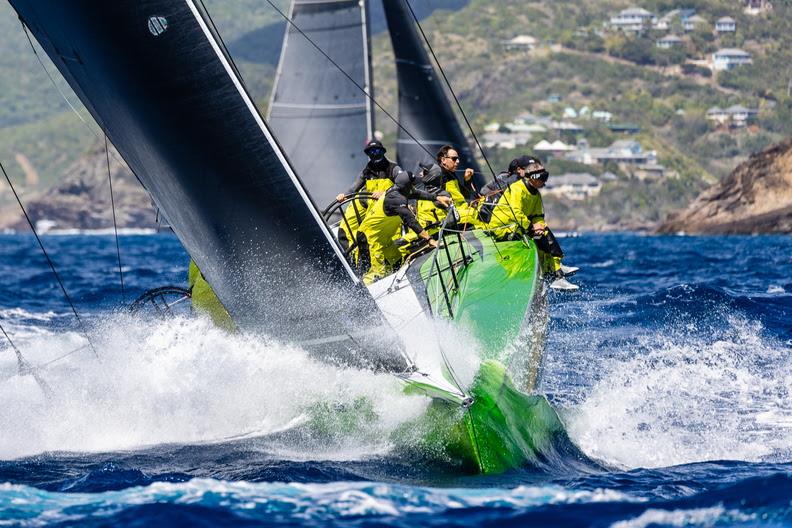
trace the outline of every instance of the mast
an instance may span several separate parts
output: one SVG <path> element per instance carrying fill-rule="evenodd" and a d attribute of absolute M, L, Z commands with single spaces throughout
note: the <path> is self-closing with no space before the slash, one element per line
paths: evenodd
<path fill-rule="evenodd" d="M 239 327 L 300 345 L 327 360 L 396 371 L 407 367 L 400 348 L 369 294 L 351 270 L 337 244 L 272 133 L 259 114 L 199 0 L 151 0 L 144 2 L 109 2 L 105 0 L 9 0 L 14 8 L 165 214 L 177 235 Z"/>
<path fill-rule="evenodd" d="M 267 119 L 314 201 L 321 205 L 331 202 L 336 195 L 345 190 L 368 161 L 362 151 L 365 144 L 373 135 L 374 126 L 371 102 L 339 69 L 347 73 L 371 95 L 372 89 L 367 1 L 357 0 L 293 0 L 289 18 L 295 23 L 287 25 Z M 316 50 L 306 36 L 327 53 L 337 66 Z M 304 32 L 304 37 L 295 26 Z"/>
<path fill-rule="evenodd" d="M 442 87 L 440 76 L 436 72 L 424 47 L 413 18 L 403 0 L 383 0 L 384 9 L 395 56 L 398 86 L 399 122 L 419 141 L 420 146 L 400 128 L 398 134 L 398 161 L 401 166 L 412 170 L 420 162 L 434 162 L 421 145 L 433 153 L 446 143 L 454 146 L 460 154 L 460 168 L 472 167 L 475 171 L 474 181 L 479 189 L 486 183 L 474 155 Z"/>

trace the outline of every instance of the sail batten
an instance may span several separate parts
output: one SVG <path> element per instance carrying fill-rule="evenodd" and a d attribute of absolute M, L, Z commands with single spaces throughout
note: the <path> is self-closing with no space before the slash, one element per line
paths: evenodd
<path fill-rule="evenodd" d="M 361 149 L 373 134 L 373 114 L 369 97 L 371 89 L 368 24 L 366 2 L 357 0 L 317 1 L 293 0 L 288 18 L 293 22 L 287 25 L 267 119 L 306 185 L 316 203 L 326 204 L 347 187 L 367 162 Z M 316 47 L 328 55 L 329 60 Z"/>
<path fill-rule="evenodd" d="M 369 294 L 358 281 L 283 150 L 249 97 L 237 72 L 199 6 L 192 0 L 150 0 L 146 2 L 108 2 L 104 0 L 9 0 L 23 20 L 169 220 L 170 225 L 241 329 L 260 331 L 276 339 L 289 342 L 322 343 L 309 350 L 326 359 L 353 365 L 402 370 L 407 364 Z M 76 61 L 62 59 L 62 54 L 80 58 Z"/>

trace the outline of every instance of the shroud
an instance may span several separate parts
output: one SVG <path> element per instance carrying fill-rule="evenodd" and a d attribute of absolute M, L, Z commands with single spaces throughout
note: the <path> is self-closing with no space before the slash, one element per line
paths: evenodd
<path fill-rule="evenodd" d="M 329 204 L 336 195 L 346 190 L 368 161 L 361 149 L 373 135 L 373 114 L 369 98 L 323 55 L 291 23 L 287 25 L 267 120 L 314 201 L 321 205 Z M 321 49 L 361 87 L 371 94 L 369 38 L 366 2 L 358 0 L 293 0 L 290 19 Z"/>
<path fill-rule="evenodd" d="M 237 324 L 244 330 L 263 332 L 277 339 L 299 344 L 324 358 L 354 365 L 400 371 L 408 367 L 401 350 L 370 295 L 350 269 L 333 238 L 268 127 L 256 109 L 201 4 L 191 0 L 68 0 L 9 0 L 12 5 L 169 220 L 175 232 Z"/>

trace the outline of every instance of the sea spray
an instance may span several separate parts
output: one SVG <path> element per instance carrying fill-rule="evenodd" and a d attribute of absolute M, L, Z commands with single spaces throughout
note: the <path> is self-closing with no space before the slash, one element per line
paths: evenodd
<path fill-rule="evenodd" d="M 30 376 L 12 376 L 0 386 L 0 458 L 11 458 L 53 450 L 98 451 L 126 449 L 167 442 L 195 443 L 220 440 L 241 435 L 266 435 L 292 425 L 319 403 L 343 408 L 365 398 L 377 420 L 369 426 L 379 430 L 372 445 L 355 445 L 356 434 L 346 438 L 343 447 L 316 442 L 322 457 L 360 456 L 387 448 L 388 430 L 421 413 L 427 403 L 425 398 L 404 396 L 401 382 L 389 375 L 333 367 L 310 358 L 303 350 L 261 338 L 228 334 L 213 327 L 207 320 L 178 318 L 166 321 L 145 321 L 117 314 L 96 328 L 92 336 L 99 353 L 98 360 L 82 350 L 50 365 L 42 373 L 55 392 L 53 400 L 47 401 Z M 39 365 L 56 358 L 81 344 L 77 335 L 67 332 L 33 336 L 20 342 L 32 363 Z M 311 457 L 310 446 L 291 446 L 295 456 Z M 0 364 L 3 374 L 13 374 L 15 367 L 8 359 Z"/>
<path fill-rule="evenodd" d="M 588 363 L 586 369 L 595 366 L 600 372 L 581 403 L 568 408 L 565 414 L 570 434 L 588 454 L 614 464 L 630 467 L 657 467 L 708 460 L 766 460 L 787 454 L 792 450 L 792 422 L 788 405 L 792 387 L 792 358 L 787 347 L 772 338 L 763 337 L 762 324 L 732 314 L 727 329 L 704 336 L 691 337 L 691 325 L 683 325 L 684 333 L 670 327 L 656 334 L 636 335 L 630 348 L 612 356 L 604 349 L 597 359 Z"/>

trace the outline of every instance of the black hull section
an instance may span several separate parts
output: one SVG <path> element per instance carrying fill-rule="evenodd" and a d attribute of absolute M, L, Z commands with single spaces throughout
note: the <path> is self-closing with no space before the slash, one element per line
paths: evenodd
<path fill-rule="evenodd" d="M 331 202 L 337 194 L 344 192 L 369 160 L 361 150 L 373 134 L 371 103 L 364 93 L 290 24 L 287 27 L 267 122 L 272 128 L 315 202 L 324 205 Z M 293 0 L 291 18 L 298 27 L 360 86 L 370 89 L 370 72 L 365 3 L 355 0 L 320 2 L 313 0 Z"/>
<path fill-rule="evenodd" d="M 391 370 L 400 370 L 406 365 L 383 326 L 374 302 L 353 274 L 277 143 L 255 108 L 200 7 L 191 0 L 68 0 L 9 0 L 145 187 L 238 325 L 245 330 L 261 331 L 277 339 L 300 343 L 324 357 L 363 366 L 375 364 Z"/>
<path fill-rule="evenodd" d="M 479 190 L 486 182 L 470 147 L 443 89 L 441 77 L 435 72 L 413 18 L 404 0 L 382 0 L 395 56 L 397 69 L 399 108 L 399 120 L 403 127 L 433 154 L 444 144 L 449 144 L 457 148 L 460 155 L 460 168 L 472 167 L 476 172 L 474 182 Z M 406 169 L 413 170 L 419 162 L 435 161 L 429 154 L 400 128 L 398 138 L 398 163 Z"/>

